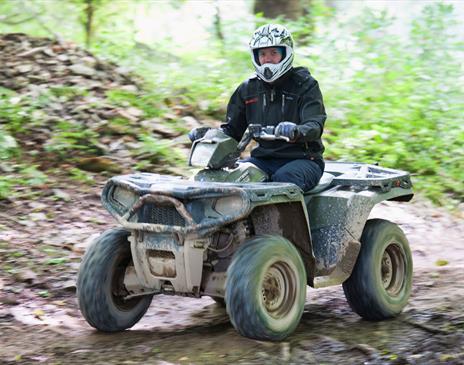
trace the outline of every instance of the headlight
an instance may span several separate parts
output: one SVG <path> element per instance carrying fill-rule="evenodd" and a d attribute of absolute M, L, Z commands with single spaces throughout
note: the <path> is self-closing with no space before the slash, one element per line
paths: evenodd
<path fill-rule="evenodd" d="M 124 211 L 127 211 L 138 199 L 139 198 L 134 192 L 127 189 L 123 187 L 117 186 L 113 189 L 112 196 L 112 200 L 118 204 L 119 208 L 123 208 Z"/>
<path fill-rule="evenodd" d="M 214 202 L 213 207 L 214 211 L 223 216 L 232 216 L 237 214 L 245 209 L 245 204 L 243 200 L 240 196 L 234 195 L 230 195 L 232 196 L 227 196 L 219 198 Z"/>

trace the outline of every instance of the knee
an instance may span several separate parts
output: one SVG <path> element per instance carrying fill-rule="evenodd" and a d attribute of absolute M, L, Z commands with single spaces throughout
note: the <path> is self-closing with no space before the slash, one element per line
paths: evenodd
<path fill-rule="evenodd" d="M 292 183 L 298 186 L 302 189 L 304 190 L 305 186 L 305 180 L 303 176 L 299 176 L 299 175 L 291 171 L 277 171 L 276 173 L 272 175 L 271 180 L 275 182 L 285 182 Z"/>
<path fill-rule="evenodd" d="M 297 171 L 288 171 L 282 170 L 284 171 L 278 171 L 272 176 L 271 180 L 275 182 L 286 182 L 295 184 L 305 192 L 310 190 L 316 186 L 321 176 L 319 172 L 316 173 L 312 171 L 307 171 L 306 173 L 302 173 Z"/>

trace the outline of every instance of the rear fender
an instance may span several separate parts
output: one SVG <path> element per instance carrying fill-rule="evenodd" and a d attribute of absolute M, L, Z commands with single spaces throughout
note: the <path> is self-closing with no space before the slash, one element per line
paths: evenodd
<path fill-rule="evenodd" d="M 308 211 L 315 258 L 315 274 L 314 287 L 321 287 L 339 284 L 346 280 L 350 275 L 355 264 L 361 245 L 359 241 L 366 221 L 375 202 L 367 197 L 350 191 L 336 190 L 323 193 L 312 197 L 308 203 Z"/>
<path fill-rule="evenodd" d="M 355 190 L 349 187 L 342 187 L 338 186 L 312 196 L 306 197 L 307 206 L 313 244 L 313 250 L 315 257 L 315 274 L 314 287 L 320 287 L 341 284 L 350 276 L 357 259 L 361 246 L 360 239 L 366 222 L 373 207 L 378 203 L 385 200 L 395 200 L 408 198 L 407 190 L 403 188 L 392 188 L 384 193 L 378 189 Z"/>
<path fill-rule="evenodd" d="M 333 175 L 329 189 L 319 193 L 304 195 L 308 210 L 316 264 L 316 272 L 315 287 L 340 284 L 350 276 L 360 250 L 360 238 L 366 222 L 373 207 L 378 203 L 385 200 L 408 201 L 413 197 L 412 185 L 409 173 L 402 171 L 369 164 L 342 162 L 327 162 L 325 172 Z"/>

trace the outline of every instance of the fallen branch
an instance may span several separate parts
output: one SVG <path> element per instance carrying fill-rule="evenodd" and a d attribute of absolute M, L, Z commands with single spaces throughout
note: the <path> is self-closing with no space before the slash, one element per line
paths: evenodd
<path fill-rule="evenodd" d="M 42 51 L 47 48 L 44 46 L 40 46 L 42 47 L 37 47 L 30 50 L 28 50 L 17 55 L 17 57 L 25 57 L 33 55 Z"/>

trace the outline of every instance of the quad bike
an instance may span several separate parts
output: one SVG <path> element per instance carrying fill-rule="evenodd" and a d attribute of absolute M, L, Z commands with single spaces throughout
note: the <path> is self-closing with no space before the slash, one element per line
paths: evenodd
<path fill-rule="evenodd" d="M 89 324 L 99 330 L 109 332 L 125 330 L 138 322 L 147 310 L 154 296 L 160 294 L 196 297 L 209 296 L 225 307 L 233 325 L 241 335 L 262 340 L 283 340 L 295 330 L 303 313 L 307 285 L 317 288 L 342 284 L 348 303 L 354 311 L 367 320 L 381 320 L 397 316 L 407 303 L 411 291 L 412 273 L 412 256 L 406 237 L 398 225 L 382 219 L 367 219 L 374 205 L 384 200 L 409 201 L 413 195 L 409 173 L 362 163 L 327 162 L 325 172 L 317 186 L 305 194 L 295 184 L 267 182 L 266 174 L 251 163 L 237 163 L 239 156 L 251 140 L 275 140 L 273 128 L 250 125 L 239 143 L 217 129 L 203 130 L 204 136 L 193 143 L 189 158 L 189 165 L 203 168 L 191 179 L 143 173 L 112 177 L 102 191 L 102 204 L 122 226 L 105 231 L 88 249 L 80 267 L 77 283 L 77 293 L 80 310 Z"/>

